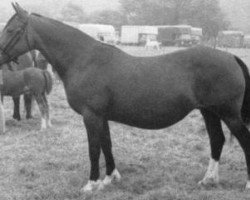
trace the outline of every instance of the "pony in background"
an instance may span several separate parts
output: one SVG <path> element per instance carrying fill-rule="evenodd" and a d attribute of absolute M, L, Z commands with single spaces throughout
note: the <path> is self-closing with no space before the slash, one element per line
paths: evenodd
<path fill-rule="evenodd" d="M 13 71 L 9 69 L 13 68 L 10 63 L 2 67 L 3 79 L 3 83 L 0 87 L 2 97 L 3 96 L 10 96 L 14 98 L 18 97 L 23 94 L 33 96 L 38 104 L 41 115 L 41 129 L 45 129 L 51 126 L 51 122 L 49 112 L 49 106 L 46 95 L 50 93 L 52 89 L 52 77 L 48 71 L 32 67 L 20 70 L 15 70 Z"/>

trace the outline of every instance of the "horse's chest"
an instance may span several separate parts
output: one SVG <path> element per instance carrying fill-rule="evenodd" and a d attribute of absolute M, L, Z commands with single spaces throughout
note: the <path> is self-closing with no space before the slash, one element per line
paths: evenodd
<path fill-rule="evenodd" d="M 78 82 L 77 84 L 69 86 L 66 86 L 65 89 L 69 105 L 78 113 L 81 114 L 83 110 L 85 107 L 89 107 L 93 110 L 97 112 L 104 112 L 108 103 L 108 96 L 107 92 L 103 86 L 99 85 L 90 85 L 83 82 Z"/>

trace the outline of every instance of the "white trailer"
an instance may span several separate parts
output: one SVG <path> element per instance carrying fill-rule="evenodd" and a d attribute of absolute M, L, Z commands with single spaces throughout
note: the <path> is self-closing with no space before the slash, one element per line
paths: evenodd
<path fill-rule="evenodd" d="M 115 29 L 112 25 L 100 24 L 81 24 L 73 22 L 63 22 L 74 27 L 78 29 L 92 37 L 97 40 L 100 40 L 104 42 L 109 43 L 115 44 L 117 42 L 117 38 Z"/>
<path fill-rule="evenodd" d="M 0 22 L 0 34 L 2 32 L 6 24 L 5 22 Z"/>
<path fill-rule="evenodd" d="M 114 43 L 114 45 L 117 41 L 117 38 L 115 29 L 112 25 L 100 24 L 80 24 L 79 26 L 79 30 L 80 30 L 94 38 L 98 40 L 100 40 L 104 42 L 110 43 Z"/>
<path fill-rule="evenodd" d="M 139 44 L 140 42 L 141 37 L 145 37 L 145 35 L 148 35 L 156 38 L 156 37 L 158 34 L 158 28 L 154 26 L 135 26 L 125 25 L 121 27 L 121 37 L 120 42 L 123 44 Z M 145 38 L 142 40 L 146 40 Z"/>

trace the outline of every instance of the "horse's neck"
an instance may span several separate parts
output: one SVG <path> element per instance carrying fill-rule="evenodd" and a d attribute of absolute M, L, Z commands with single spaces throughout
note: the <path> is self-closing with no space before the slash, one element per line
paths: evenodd
<path fill-rule="evenodd" d="M 33 30 L 36 32 L 37 37 L 35 40 L 36 47 L 45 57 L 58 73 L 61 78 L 63 78 L 67 72 L 69 68 L 73 68 L 75 64 L 80 64 L 82 63 L 75 63 L 78 62 L 80 57 L 82 62 L 88 58 L 91 49 L 95 44 L 95 40 L 77 30 L 58 22 L 52 20 L 47 18 L 43 18 L 39 19 L 39 17 L 34 17 L 32 25 Z"/>

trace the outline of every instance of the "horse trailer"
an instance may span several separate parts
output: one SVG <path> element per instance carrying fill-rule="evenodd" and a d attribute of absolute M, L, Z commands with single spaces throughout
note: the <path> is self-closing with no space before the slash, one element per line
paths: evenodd
<path fill-rule="evenodd" d="M 250 48 L 250 35 L 245 35 L 244 38 L 244 43 L 243 44 L 244 48 Z"/>
<path fill-rule="evenodd" d="M 158 41 L 164 46 L 190 46 L 201 43 L 200 42 L 202 37 L 202 30 L 201 28 L 193 27 L 189 25 L 167 25 L 165 26 L 158 26 Z"/>
<path fill-rule="evenodd" d="M 158 33 L 158 28 L 154 26 L 134 26 L 126 25 L 121 27 L 121 41 L 119 41 L 123 44 L 130 45 L 145 45 L 147 39 L 154 40 L 156 40 Z"/>
<path fill-rule="evenodd" d="M 92 37 L 97 40 L 111 44 L 116 44 L 118 41 L 115 29 L 112 25 L 100 24 L 82 24 L 74 22 L 63 22 L 78 29 Z"/>
<path fill-rule="evenodd" d="M 227 30 L 229 31 L 220 31 L 218 35 L 217 42 L 218 40 L 218 46 L 221 47 L 238 48 L 239 48 L 243 47 L 244 39 L 244 33 L 241 31 L 233 31 Z"/>

